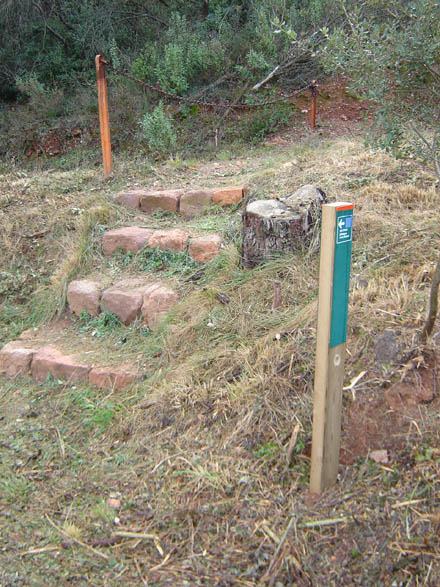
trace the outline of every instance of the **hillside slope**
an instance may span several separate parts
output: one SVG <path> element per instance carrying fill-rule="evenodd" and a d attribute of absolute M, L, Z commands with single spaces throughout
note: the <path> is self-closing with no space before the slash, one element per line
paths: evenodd
<path fill-rule="evenodd" d="M 440 581 L 438 524 L 440 448 L 438 378 L 438 327 L 427 349 L 419 349 L 416 338 L 425 317 L 430 280 L 439 249 L 438 195 L 431 177 L 411 161 L 397 161 L 385 154 L 368 151 L 354 135 L 336 138 L 306 136 L 300 141 L 287 134 L 270 145 L 235 154 L 220 151 L 214 160 L 154 163 L 116 158 L 113 180 L 104 184 L 99 169 L 83 167 L 71 172 L 13 170 L 0 176 L 2 280 L 1 342 L 16 340 L 25 328 L 52 344 L 62 335 L 75 349 L 142 365 L 143 379 L 125 389 L 100 390 L 91 385 L 50 377 L 41 384 L 28 377 L 0 377 L 0 528 L 0 583 L 5 585 L 52 584 L 250 585 L 407 584 L 437 585 Z M 319 499 L 308 493 L 318 262 L 316 250 L 279 258 L 251 271 L 239 268 L 240 208 L 211 207 L 201 216 L 189 221 L 174 214 L 157 213 L 148 217 L 114 204 L 113 195 L 124 187 L 172 188 L 246 185 L 250 196 L 261 199 L 291 193 L 307 182 L 321 187 L 331 201 L 346 200 L 355 204 L 355 218 L 340 478 L 336 486 Z M 138 322 L 126 327 L 112 320 L 74 319 L 65 312 L 66 288 L 72 279 L 106 275 L 112 280 L 146 273 L 175 282 L 181 298 L 159 327 L 151 331 Z M 218 232 L 227 246 L 203 267 L 178 256 L 102 255 L 101 241 L 104 231 L 127 225 L 158 229 L 183 228 L 202 234 Z M 392 329 L 396 347 L 395 360 L 381 357 L 376 342 L 385 329 Z M 273 309 L 274 281 L 280 282 L 282 302 Z"/>

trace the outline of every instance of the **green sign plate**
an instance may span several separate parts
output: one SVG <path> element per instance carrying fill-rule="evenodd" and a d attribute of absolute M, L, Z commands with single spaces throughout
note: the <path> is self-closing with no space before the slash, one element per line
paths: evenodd
<path fill-rule="evenodd" d="M 331 314 L 330 343 L 331 348 L 346 342 L 348 303 L 350 273 L 352 240 L 353 205 L 342 207 L 336 211 L 335 249 L 333 279 L 332 309 Z"/>
<path fill-rule="evenodd" d="M 342 210 L 342 212 L 337 212 L 336 238 L 336 245 L 352 241 L 352 229 L 353 213 L 344 215 Z"/>

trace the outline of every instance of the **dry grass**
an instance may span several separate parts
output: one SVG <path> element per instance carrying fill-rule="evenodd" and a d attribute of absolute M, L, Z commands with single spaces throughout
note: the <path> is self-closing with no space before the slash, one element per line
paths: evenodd
<path fill-rule="evenodd" d="M 367 416 L 358 432 L 368 443 L 342 465 L 337 486 L 317 500 L 308 495 L 318 258 L 309 252 L 273 260 L 253 271 L 242 271 L 235 238 L 221 256 L 206 266 L 204 278 L 191 286 L 176 274 L 184 299 L 155 334 L 145 338 L 133 327 L 124 348 L 118 347 L 117 360 L 142 360 L 147 378 L 128 392 L 103 392 L 51 382 L 42 386 L 25 379 L 3 382 L 0 445 L 4 451 L 0 484 L 1 581 L 56 584 L 137 585 L 436 585 L 440 583 L 438 526 L 440 445 L 437 395 L 432 403 L 389 409 L 383 391 L 406 374 L 412 366 L 388 365 L 380 371 L 374 361 L 374 336 L 385 328 L 399 329 L 408 358 L 421 356 L 416 339 L 425 315 L 430 280 L 439 245 L 438 213 L 440 194 L 431 188 L 432 178 L 412 162 L 396 161 L 385 154 L 366 151 L 358 140 L 321 141 L 311 136 L 293 147 L 261 149 L 235 160 L 145 165 L 117 161 L 114 189 L 130 182 L 178 185 L 181 180 L 214 185 L 223 171 L 225 183 L 247 182 L 254 197 L 271 196 L 292 192 L 305 182 L 322 186 L 331 200 L 349 200 L 356 205 L 346 375 L 347 383 L 364 370 L 366 374 L 357 386 L 344 394 L 344 435 L 353 428 L 352 415 Z M 66 282 L 73 276 L 106 271 L 119 276 L 118 260 L 104 260 L 99 252 L 100 227 L 138 222 L 133 213 L 119 211 L 108 202 L 109 189 L 92 170 L 79 171 L 67 176 L 35 175 L 23 195 L 25 178 L 3 176 L 4 212 L 0 226 L 6 259 L 23 262 L 16 274 L 33 269 L 30 291 L 45 286 L 60 309 Z M 40 258 L 23 247 L 24 235 L 43 224 L 48 231 Z M 192 228 L 230 230 L 227 216 L 214 212 L 194 223 Z M 436 378 L 438 334 L 423 357 Z M 369 449 L 388 448 L 389 463 L 379 465 L 367 457 Z M 383 429 L 390 425 L 388 436 L 368 436 L 373 415 Z M 149 218 L 148 226 L 176 225 L 181 218 Z M 281 284 L 282 304 L 273 310 L 274 280 Z M 106 355 L 120 333 L 112 333 L 97 352 Z M 88 338 L 71 330 L 71 345 L 85 345 Z M 5 338 L 13 336 L 17 327 L 5 320 Z M 112 511 L 106 498 L 120 498 L 121 508 Z M 9 290 L 9 304 L 22 302 L 15 290 Z M 230 303 L 221 303 L 216 294 L 226 294 Z M 43 275 L 53 257 L 57 266 Z M 347 454 L 350 439 L 343 437 L 343 448 Z M 76 218 L 73 207 L 84 211 Z"/>

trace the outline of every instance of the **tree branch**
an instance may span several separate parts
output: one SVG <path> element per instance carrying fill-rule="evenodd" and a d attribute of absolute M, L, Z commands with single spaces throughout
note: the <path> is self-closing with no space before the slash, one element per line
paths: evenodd
<path fill-rule="evenodd" d="M 147 18 L 154 21 L 159 24 L 167 28 L 170 27 L 168 23 L 164 21 L 150 13 L 145 12 L 143 13 L 133 13 L 129 14 L 122 19 L 120 20 L 129 20 L 143 18 Z"/>
<path fill-rule="evenodd" d="M 431 289 L 428 316 L 421 334 L 421 339 L 424 344 L 431 334 L 433 330 L 436 318 L 438 311 L 438 294 L 440 283 L 440 254 L 439 257 L 433 278 Z"/>
<path fill-rule="evenodd" d="M 44 23 L 45 28 L 59 41 L 63 44 L 66 49 L 67 49 L 68 45 L 67 41 L 54 29 L 49 25 L 45 17 L 44 12 L 42 8 L 37 2 L 33 2 L 33 6 L 37 9 L 41 16 Z"/>
<path fill-rule="evenodd" d="M 257 90 L 263 85 L 271 79 L 273 78 L 280 68 L 280 65 L 277 65 L 272 72 L 267 75 L 264 79 L 256 84 L 252 87 L 252 91 L 256 91 Z"/>
<path fill-rule="evenodd" d="M 440 79 L 440 72 L 437 68 L 432 65 L 428 63 L 423 63 L 423 64 L 428 70 L 431 73 L 439 79 Z"/>

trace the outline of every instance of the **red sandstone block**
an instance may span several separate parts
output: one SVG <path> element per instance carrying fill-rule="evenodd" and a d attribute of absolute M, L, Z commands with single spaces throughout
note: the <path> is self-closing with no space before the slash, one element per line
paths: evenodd
<path fill-rule="evenodd" d="M 101 299 L 101 308 L 112 312 L 118 316 L 125 325 L 128 325 L 135 320 L 141 315 L 141 311 L 144 293 L 150 290 L 153 284 L 142 279 L 126 279 L 105 290 Z"/>
<path fill-rule="evenodd" d="M 173 229 L 169 230 L 155 230 L 148 242 L 148 246 L 152 248 L 158 248 L 162 250 L 171 250 L 177 252 L 181 252 L 185 251 L 187 242 L 190 236 L 187 232 L 177 229 Z"/>
<path fill-rule="evenodd" d="M 222 238 L 218 235 L 209 235 L 193 238 L 191 239 L 188 252 L 192 258 L 198 261 L 205 262 L 209 261 L 217 255 L 218 255 L 223 245 L 224 247 Z"/>
<path fill-rule="evenodd" d="M 131 227 L 126 227 L 109 231 L 104 234 L 102 244 L 103 254 L 107 256 L 111 255 L 120 248 L 131 252 L 136 253 L 146 245 L 153 234 L 155 230 L 133 226 Z"/>
<path fill-rule="evenodd" d="M 180 203 L 180 214 L 188 218 L 201 214 L 205 208 L 211 204 L 213 200 L 213 190 L 197 190 L 187 191 L 181 196 Z"/>
<path fill-rule="evenodd" d="M 31 372 L 33 377 L 39 381 L 44 382 L 49 374 L 56 378 L 70 382 L 75 381 L 88 381 L 88 374 L 90 370 L 90 366 L 78 363 L 74 357 L 64 355 L 59 351 L 53 347 L 47 346 L 35 352 L 31 366 Z"/>
<path fill-rule="evenodd" d="M 213 193 L 213 204 L 224 206 L 229 205 L 233 205 L 241 202 L 243 198 L 244 192 L 243 187 L 231 187 L 227 188 L 224 188 L 217 190 Z"/>
<path fill-rule="evenodd" d="M 173 306 L 177 303 L 178 299 L 177 293 L 168 287 L 161 285 L 149 291 L 144 296 L 142 308 L 142 314 L 146 323 L 149 328 L 153 329 L 171 308 Z"/>
<path fill-rule="evenodd" d="M 25 374 L 30 372 L 31 362 L 35 352 L 37 352 L 34 349 L 26 348 L 22 341 L 11 341 L 5 345 L 0 352 L 0 374 L 4 374 L 13 377 L 20 375 Z"/>
<path fill-rule="evenodd" d="M 138 376 L 132 372 L 115 369 L 111 367 L 93 367 L 89 374 L 89 383 L 101 389 L 112 388 L 110 389 L 120 390 L 134 383 Z"/>
<path fill-rule="evenodd" d="M 122 191 L 117 194 L 114 200 L 119 204 L 132 209 L 138 209 L 140 206 L 140 200 L 141 196 L 145 193 L 145 190 L 125 190 L 127 191 Z"/>
<path fill-rule="evenodd" d="M 100 300 L 103 287 L 100 283 L 89 280 L 74 280 L 69 285 L 67 291 L 67 299 L 71 313 L 78 315 L 83 311 L 87 311 L 90 315 L 95 316 L 99 314 L 100 310 Z"/>
<path fill-rule="evenodd" d="M 178 213 L 179 203 L 183 190 L 153 190 L 155 191 L 144 192 L 140 199 L 140 208 L 145 212 L 150 213 L 162 210 Z"/>

